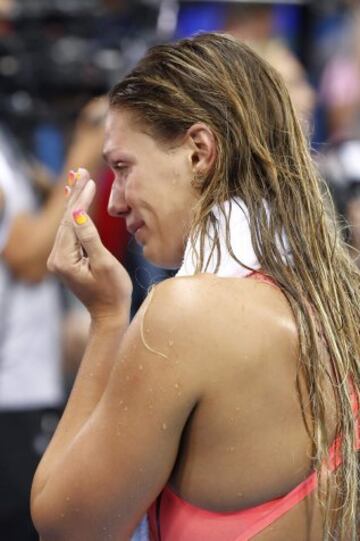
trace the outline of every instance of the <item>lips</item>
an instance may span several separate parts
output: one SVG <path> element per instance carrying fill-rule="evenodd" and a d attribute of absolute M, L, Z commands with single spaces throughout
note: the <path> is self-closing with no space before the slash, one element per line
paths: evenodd
<path fill-rule="evenodd" d="M 127 224 L 127 229 L 130 234 L 135 235 L 136 233 L 145 223 L 144 221 L 138 221 L 136 222 L 135 222 Z"/>

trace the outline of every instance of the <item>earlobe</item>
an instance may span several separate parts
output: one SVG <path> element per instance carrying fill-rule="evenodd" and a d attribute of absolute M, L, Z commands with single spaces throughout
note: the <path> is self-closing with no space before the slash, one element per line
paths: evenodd
<path fill-rule="evenodd" d="M 201 175 L 205 174 L 212 168 L 216 155 L 216 141 L 212 131 L 205 123 L 196 123 L 190 127 L 187 133 L 193 149 L 191 154 L 192 166 L 194 173 Z"/>

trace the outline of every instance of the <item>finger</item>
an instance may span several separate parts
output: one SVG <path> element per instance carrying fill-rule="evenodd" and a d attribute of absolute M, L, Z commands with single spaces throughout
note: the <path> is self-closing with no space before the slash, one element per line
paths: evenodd
<path fill-rule="evenodd" d="M 75 234 L 72 224 L 68 223 L 62 223 L 58 230 L 53 247 L 49 256 L 47 263 L 47 267 L 49 271 L 59 274 L 65 274 L 66 269 L 71 267 L 79 261 L 82 257 L 82 252 L 80 244 Z"/>
<path fill-rule="evenodd" d="M 71 198 L 68 203 L 66 211 L 62 220 L 62 224 L 69 224 L 73 225 L 72 212 L 78 208 L 84 209 L 87 213 L 94 199 L 96 192 L 96 186 L 95 182 L 91 179 L 89 179 L 78 194 L 76 198 Z"/>
<path fill-rule="evenodd" d="M 89 209 L 94 199 L 96 192 L 96 185 L 93 179 L 89 179 L 71 206 L 71 212 L 77 209 L 75 208 L 80 208 L 88 212 Z"/>
<path fill-rule="evenodd" d="M 84 168 L 80 168 L 76 171 L 70 171 L 68 177 L 68 185 L 71 191 L 68 198 L 68 208 L 74 204 L 89 180 L 90 180 L 90 175 L 88 171 Z"/>
<path fill-rule="evenodd" d="M 93 200 L 96 190 L 96 186 L 93 180 L 91 180 L 88 172 L 84 169 L 79 169 L 74 180 L 72 180 L 74 172 L 70 172 L 68 182 L 73 185 L 72 189 L 68 183 L 66 193 L 68 200 L 67 207 L 57 233 L 53 248 L 48 259 L 47 265 L 49 270 L 61 274 L 66 274 L 66 269 L 70 269 L 82 259 L 83 253 L 81 246 L 74 232 L 73 222 L 71 213 L 74 209 L 74 203 L 82 206 L 87 211 Z"/>
<path fill-rule="evenodd" d="M 101 267 L 108 259 L 108 255 L 109 253 L 102 243 L 100 236 L 93 222 L 87 213 L 82 207 L 73 211 L 72 215 L 75 234 L 80 244 L 87 254 L 89 258 L 91 267 Z"/>
<path fill-rule="evenodd" d="M 76 170 L 70 170 L 68 174 L 67 181 L 68 186 L 72 189 L 75 189 L 78 185 L 80 180 L 84 179 L 85 180 L 90 178 L 90 174 L 87 170 L 83 168 L 80 168 Z"/>

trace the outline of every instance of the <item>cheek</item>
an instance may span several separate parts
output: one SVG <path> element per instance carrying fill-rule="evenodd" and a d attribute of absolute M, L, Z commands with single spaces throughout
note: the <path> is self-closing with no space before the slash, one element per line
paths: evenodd
<path fill-rule="evenodd" d="M 144 190 L 144 186 L 141 180 L 141 175 L 135 173 L 131 173 L 126 180 L 125 187 L 125 193 L 127 202 L 131 206 L 137 204 L 141 201 L 143 194 Z"/>

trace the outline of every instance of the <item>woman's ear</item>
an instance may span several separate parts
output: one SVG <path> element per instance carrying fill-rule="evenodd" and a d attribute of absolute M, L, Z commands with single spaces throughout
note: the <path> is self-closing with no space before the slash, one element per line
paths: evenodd
<path fill-rule="evenodd" d="M 214 163 L 217 150 L 215 137 L 211 129 L 205 123 L 195 123 L 187 130 L 187 135 L 191 148 L 191 154 L 190 156 L 192 169 L 196 175 L 203 176 L 210 170 Z"/>

